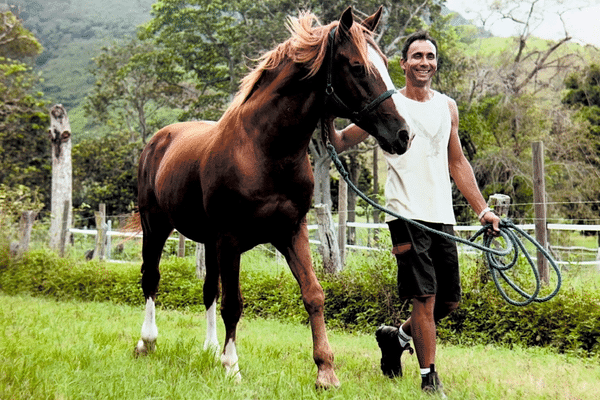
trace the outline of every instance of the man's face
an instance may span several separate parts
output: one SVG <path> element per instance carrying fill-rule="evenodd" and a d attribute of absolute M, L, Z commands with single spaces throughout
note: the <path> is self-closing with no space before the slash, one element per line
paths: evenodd
<path fill-rule="evenodd" d="M 401 60 L 401 66 L 405 72 L 407 84 L 409 80 L 414 86 L 424 86 L 430 82 L 437 69 L 437 58 L 436 49 L 432 42 L 428 40 L 417 40 L 411 44 L 408 50 L 406 60 Z"/>

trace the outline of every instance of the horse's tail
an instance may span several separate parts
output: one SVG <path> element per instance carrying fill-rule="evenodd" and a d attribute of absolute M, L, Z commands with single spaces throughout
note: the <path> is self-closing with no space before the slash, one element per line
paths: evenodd
<path fill-rule="evenodd" d="M 136 237 L 142 233 L 141 217 L 139 211 L 134 212 L 126 218 L 121 231 L 130 234 L 126 238 L 122 240 L 119 244 L 123 244 Z"/>

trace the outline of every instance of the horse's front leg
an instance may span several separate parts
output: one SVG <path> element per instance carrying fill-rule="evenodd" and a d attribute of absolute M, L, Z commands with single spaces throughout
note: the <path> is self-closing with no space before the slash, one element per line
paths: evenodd
<path fill-rule="evenodd" d="M 217 321 L 216 312 L 219 293 L 219 269 L 216 251 L 215 244 L 210 242 L 205 244 L 206 275 L 203 290 L 204 303 L 206 308 L 206 319 L 207 325 L 206 338 L 204 344 L 204 350 L 213 351 L 218 357 L 219 351 L 219 344 L 217 334 Z"/>
<path fill-rule="evenodd" d="M 155 350 L 158 331 L 156 324 L 156 314 L 155 303 L 160 277 L 159 264 L 163 246 L 172 229 L 167 220 L 161 215 L 142 215 L 142 225 L 144 229 L 144 233 L 142 251 L 143 262 L 141 270 L 142 272 L 142 288 L 146 302 L 145 307 L 145 316 L 141 331 L 141 337 L 136 346 L 135 351 L 135 355 L 145 355 Z"/>
<path fill-rule="evenodd" d="M 308 228 L 305 220 L 301 225 L 299 231 L 293 236 L 288 244 L 275 244 L 278 249 L 286 258 L 292 272 L 299 284 L 303 301 L 309 316 L 313 341 L 313 357 L 318 369 L 316 388 L 338 387 L 340 383 L 334 371 L 334 356 L 329 343 L 325 327 L 324 316 L 324 292 L 313 270 L 309 243 Z"/>

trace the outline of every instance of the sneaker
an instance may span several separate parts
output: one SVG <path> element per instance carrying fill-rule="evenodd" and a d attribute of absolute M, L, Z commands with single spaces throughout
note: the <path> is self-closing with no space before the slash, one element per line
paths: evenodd
<path fill-rule="evenodd" d="M 410 344 L 406 344 L 403 348 L 400 344 L 398 336 L 399 329 L 395 327 L 382 325 L 377 330 L 375 334 L 378 345 L 382 352 L 381 365 L 381 369 L 384 374 L 390 378 L 402 376 L 401 357 L 402 353 L 407 350 L 412 355 L 414 351 Z"/>
<path fill-rule="evenodd" d="M 430 365 L 431 370 L 426 376 L 422 377 L 422 386 L 421 384 L 422 389 L 425 393 L 438 395 L 442 398 L 447 398 L 443 391 L 443 386 L 441 382 L 435 369 L 434 364 Z"/>

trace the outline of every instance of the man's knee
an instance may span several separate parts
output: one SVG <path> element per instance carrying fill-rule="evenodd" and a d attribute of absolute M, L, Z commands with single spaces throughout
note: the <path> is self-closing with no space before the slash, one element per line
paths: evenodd
<path fill-rule="evenodd" d="M 435 306 L 434 315 L 435 320 L 438 321 L 447 316 L 451 313 L 458 308 L 459 304 L 458 302 L 437 302 Z"/>

